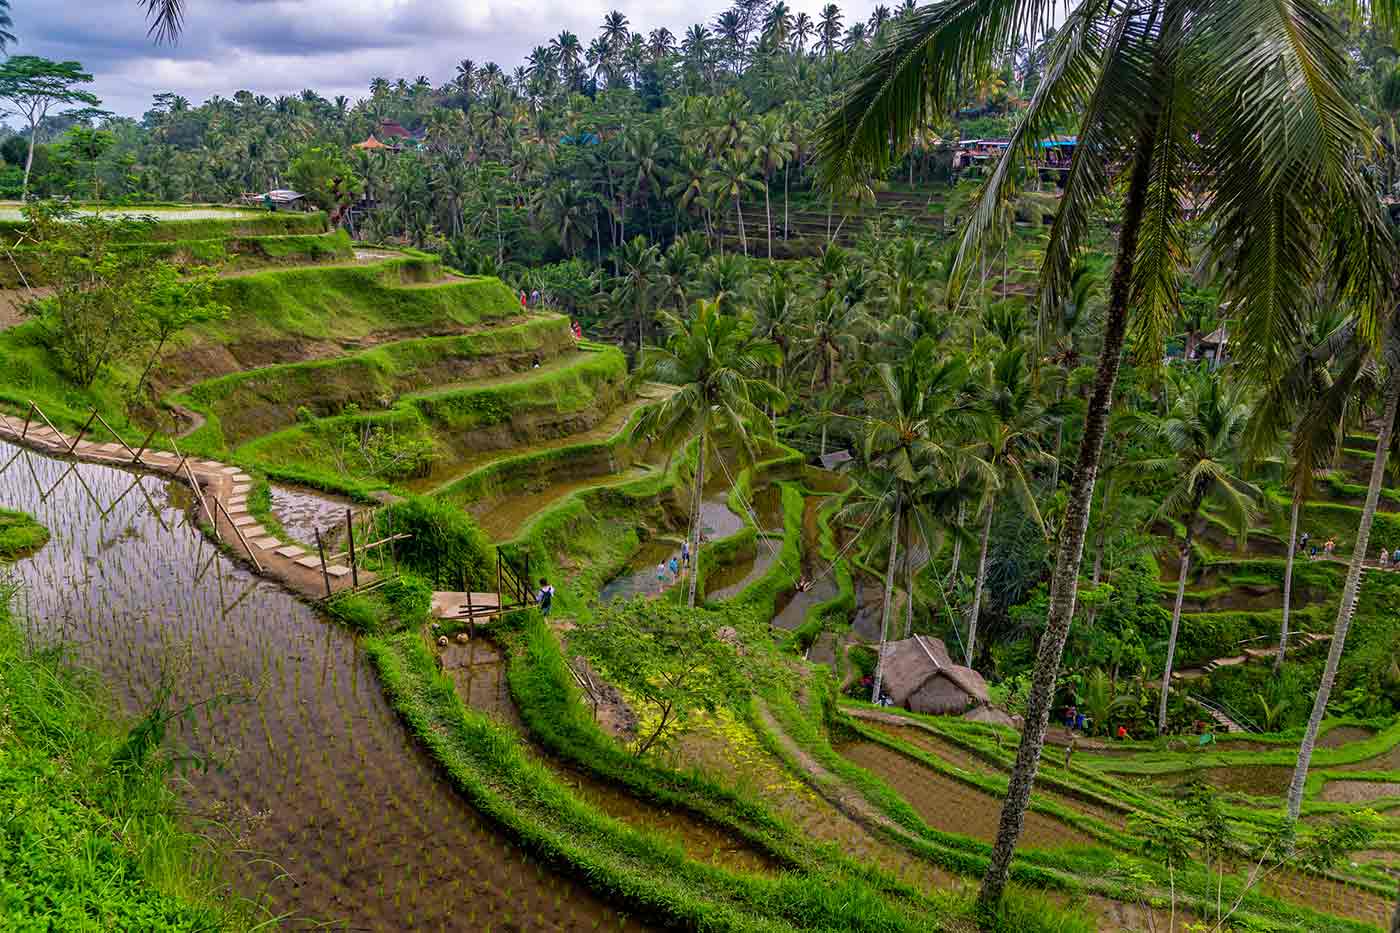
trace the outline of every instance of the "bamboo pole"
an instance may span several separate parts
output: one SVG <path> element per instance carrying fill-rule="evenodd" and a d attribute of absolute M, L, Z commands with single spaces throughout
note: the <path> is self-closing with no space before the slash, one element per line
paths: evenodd
<path fill-rule="evenodd" d="M 210 509 L 204 496 L 198 480 L 187 461 L 182 460 L 186 474 L 197 500 L 209 518 L 216 541 L 221 541 L 221 536 L 218 527 L 216 514 Z"/>
<path fill-rule="evenodd" d="M 234 523 L 232 518 L 227 511 L 220 500 L 216 496 L 214 499 L 215 504 L 233 529 L 236 536 L 247 552 L 252 562 L 260 575 L 264 572 L 261 564 L 258 560 L 254 550 L 248 542 L 243 534 L 241 529 Z"/>
<path fill-rule="evenodd" d="M 114 435 L 118 442 L 135 458 L 136 454 L 124 440 L 94 409 L 94 411 L 100 424 L 110 433 Z"/>
<path fill-rule="evenodd" d="M 97 409 L 94 407 L 88 419 L 73 440 L 72 444 L 68 447 L 68 453 L 72 454 L 75 450 L 83 435 L 89 428 L 97 415 Z"/>
<path fill-rule="evenodd" d="M 332 588 L 327 568 L 327 563 L 319 527 L 314 529 L 319 556 L 320 554 L 321 565 L 327 598 L 332 595 Z"/>
<path fill-rule="evenodd" d="M 358 572 L 354 538 L 354 532 L 353 511 L 347 507 L 346 514 L 347 533 L 349 540 L 349 552 L 350 564 L 352 575 L 352 583 L 353 587 L 358 588 Z"/>
<path fill-rule="evenodd" d="M 144 440 L 140 448 L 135 454 L 131 463 L 138 464 L 142 463 L 141 457 L 146 451 L 157 430 L 157 427 L 153 427 Z"/>

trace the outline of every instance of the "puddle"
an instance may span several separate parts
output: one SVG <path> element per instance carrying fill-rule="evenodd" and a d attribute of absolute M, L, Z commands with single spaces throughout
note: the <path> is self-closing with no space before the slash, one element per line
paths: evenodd
<path fill-rule="evenodd" d="M 872 742 L 859 740 L 834 746 L 844 757 L 881 778 L 907 801 L 931 828 L 950 833 L 958 833 L 988 842 L 995 840 L 1003 803 L 1000 799 L 933 770 L 888 748 Z M 1079 830 L 1034 810 L 1027 810 L 1022 844 L 1029 848 L 1058 849 L 1076 845 L 1097 845 L 1096 841 Z"/>
<path fill-rule="evenodd" d="M 557 761 L 527 739 L 524 724 L 511 697 L 505 675 L 508 661 L 496 645 L 480 636 L 465 643 L 454 641 L 440 650 L 444 671 L 450 674 L 464 703 L 512 726 L 524 738 L 531 755 L 551 769 L 557 779 L 572 788 L 577 795 L 610 816 L 634 827 L 664 834 L 680 845 L 689 857 L 732 870 L 747 872 L 776 872 L 776 863 L 720 829 L 684 811 L 677 811 L 639 799 L 624 790 L 597 779 L 582 770 Z"/>
<path fill-rule="evenodd" d="M 314 547 L 317 529 L 324 534 L 344 527 L 347 509 L 354 506 L 349 500 L 302 488 L 271 484 L 269 490 L 271 510 L 291 539 L 301 544 Z"/>
<path fill-rule="evenodd" d="M 701 502 L 699 512 L 700 529 L 705 541 L 714 541 L 734 535 L 744 528 L 744 520 L 727 506 L 728 490 L 717 492 L 707 492 Z"/>
<path fill-rule="evenodd" d="M 756 542 L 756 557 L 730 564 L 711 573 L 703 581 L 706 588 L 705 598 L 710 601 L 721 601 L 734 598 L 767 573 L 780 556 L 782 545 L 780 541 L 761 538 Z"/>
<path fill-rule="evenodd" d="M 1349 780 L 1333 780 L 1326 783 L 1320 795 L 1320 799 L 1331 802 L 1364 803 L 1384 798 L 1400 797 L 1400 782 L 1380 782 Z"/>
<path fill-rule="evenodd" d="M 657 565 L 668 560 L 673 556 L 679 557 L 679 546 L 669 541 L 654 539 L 644 543 L 629 562 L 626 570 L 609 580 L 599 591 L 600 602 L 609 602 L 616 599 L 626 599 L 636 596 L 656 596 L 675 579 L 667 572 L 664 582 L 657 579 Z"/>
<path fill-rule="evenodd" d="M 0 477 L 0 503 L 35 514 L 52 532 L 51 545 L 13 567 L 25 587 L 15 603 L 40 643 L 66 642 L 78 662 L 94 670 L 126 713 L 134 716 L 150 700 L 164 668 L 174 680 L 174 702 L 183 704 L 261 683 L 258 701 L 204 709 L 170 738 L 177 744 L 221 760 L 221 767 L 192 771 L 181 780 L 182 798 L 196 815 L 217 818 L 237 836 L 240 855 L 227 866 L 228 882 L 246 897 L 261 898 L 270 914 L 288 914 L 287 929 L 319 924 L 379 929 L 481 928 L 490 923 L 540 930 L 640 929 L 578 884 L 546 870 L 525 856 L 438 777 L 438 768 L 419 749 L 385 701 L 373 670 L 350 635 L 277 586 L 252 576 L 221 555 L 187 521 L 188 489 L 170 480 L 81 464 L 41 503 L 37 488 L 55 485 L 70 465 L 29 454 L 38 484 L 18 461 Z M 0 442 L 0 464 L 15 450 Z"/>

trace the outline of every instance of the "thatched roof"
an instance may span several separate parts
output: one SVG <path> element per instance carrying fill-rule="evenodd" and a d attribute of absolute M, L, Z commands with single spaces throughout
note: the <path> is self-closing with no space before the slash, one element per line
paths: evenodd
<path fill-rule="evenodd" d="M 883 666 L 883 688 L 895 705 L 901 706 L 933 677 L 945 676 L 980 704 L 988 702 L 989 696 L 985 682 L 975 670 L 954 664 L 944 644 L 940 639 L 922 635 L 917 635 L 911 638 L 886 644 Z"/>

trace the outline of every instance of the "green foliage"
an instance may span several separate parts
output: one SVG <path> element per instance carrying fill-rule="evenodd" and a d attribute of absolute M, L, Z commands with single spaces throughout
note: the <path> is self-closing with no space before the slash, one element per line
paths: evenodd
<path fill-rule="evenodd" d="M 320 209 L 330 212 L 333 219 L 363 192 L 363 182 L 356 174 L 339 147 L 325 146 L 309 146 L 302 149 L 292 160 L 287 170 L 288 180 L 292 188 L 303 194 Z"/>
<path fill-rule="evenodd" d="M 46 544 L 49 538 L 49 530 L 25 513 L 0 507 L 0 562 L 12 560 L 30 553 Z"/>
<path fill-rule="evenodd" d="M 480 589 L 495 581 L 495 558 L 493 546 L 471 516 L 459 509 L 436 498 L 414 496 L 392 503 L 377 512 L 376 538 L 386 537 L 390 534 L 405 534 L 411 537 L 396 543 L 395 548 L 401 562 L 435 583 L 455 588 L 460 583 L 460 574 L 465 572 L 468 584 Z"/>
<path fill-rule="evenodd" d="M 570 643 L 588 658 L 604 678 L 647 707 L 647 716 L 635 752 L 640 757 L 653 747 L 666 748 L 694 715 L 723 708 L 742 709 L 754 692 L 776 683 L 781 676 L 763 626 L 744 614 L 723 609 L 690 609 L 670 602 L 636 599 L 599 606 L 591 616 L 579 618 Z"/>
<path fill-rule="evenodd" d="M 0 736 L 0 806 L 7 817 L 0 825 L 0 915 L 8 929 L 193 931 L 248 928 L 248 916 L 221 895 L 225 889 L 208 862 L 209 842 L 181 827 L 175 795 L 167 785 L 169 759 L 155 751 L 115 773 L 115 757 L 130 735 L 110 719 L 111 704 L 55 652 L 29 654 L 5 604 L 0 602 L 0 710 L 5 711 Z"/>

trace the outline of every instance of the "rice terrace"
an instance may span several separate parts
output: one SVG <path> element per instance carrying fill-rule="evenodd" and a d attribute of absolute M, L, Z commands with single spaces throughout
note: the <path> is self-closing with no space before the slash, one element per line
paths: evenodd
<path fill-rule="evenodd" d="M 1001 4 L 988 0 L 837 7 L 759 0 L 685 11 L 693 25 L 642 9 L 572 10 L 491 34 L 492 61 L 459 58 L 484 28 L 464 25 L 455 59 L 437 60 L 457 14 L 448 9 L 417 53 L 447 76 L 386 79 L 339 55 L 338 75 L 298 92 L 264 83 L 321 73 L 310 32 L 229 46 L 222 0 L 117 11 L 110 35 L 0 3 L 0 446 L 0 930 L 854 931 L 858 933 L 1400 933 L 1400 205 L 1400 73 L 1394 4 Z M 364 13 L 306 3 L 344 51 Z M 197 105 L 176 82 L 218 79 Z M 78 47 L 101 66 L 45 56 Z"/>

